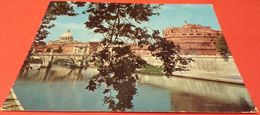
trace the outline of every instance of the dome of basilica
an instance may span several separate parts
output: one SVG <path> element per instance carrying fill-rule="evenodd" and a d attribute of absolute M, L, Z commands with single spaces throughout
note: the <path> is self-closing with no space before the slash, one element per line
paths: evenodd
<path fill-rule="evenodd" d="M 60 40 L 69 41 L 73 41 L 73 37 L 71 32 L 70 31 L 69 29 L 68 31 L 64 33 L 60 36 Z"/>

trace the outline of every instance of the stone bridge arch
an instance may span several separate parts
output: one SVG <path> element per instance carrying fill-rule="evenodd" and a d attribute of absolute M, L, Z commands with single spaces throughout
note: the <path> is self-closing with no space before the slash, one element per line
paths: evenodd
<path fill-rule="evenodd" d="M 52 65 L 55 61 L 60 60 L 68 60 L 70 61 L 77 66 L 81 66 L 82 62 L 89 56 L 83 55 L 51 55 L 44 54 L 40 55 L 33 55 L 32 58 L 37 59 L 41 59 L 42 61 L 42 66 L 44 67 L 48 67 L 46 66 L 50 63 L 48 62 L 52 62 Z"/>
<path fill-rule="evenodd" d="M 54 64 L 56 64 L 57 61 L 66 61 L 64 62 L 68 61 L 67 62 L 72 64 L 76 64 L 76 60 L 74 58 L 66 56 L 54 56 L 52 62 Z"/>
<path fill-rule="evenodd" d="M 32 56 L 30 60 L 29 58 L 30 61 L 27 63 L 31 64 L 34 63 L 35 60 L 37 60 L 38 65 L 39 64 L 41 64 L 41 66 L 45 65 L 46 61 L 46 58 L 39 56 Z M 39 61 L 40 59 L 40 62 L 38 62 Z"/>

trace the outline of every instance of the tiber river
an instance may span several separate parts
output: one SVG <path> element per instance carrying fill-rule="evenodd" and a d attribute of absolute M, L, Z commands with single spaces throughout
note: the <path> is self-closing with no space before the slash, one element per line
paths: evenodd
<path fill-rule="evenodd" d="M 240 85 L 223 83 L 207 81 L 191 79 L 176 77 L 168 78 L 161 76 L 139 74 L 140 79 L 137 84 L 137 95 L 134 95 L 134 99 L 132 100 L 133 108 L 127 111 L 144 111 L 148 112 L 152 111 L 161 112 L 177 111 L 178 112 L 182 111 L 195 112 L 234 112 L 249 111 L 253 109 L 254 107 L 246 89 L 243 85 Z M 89 68 L 86 70 L 82 70 L 79 74 L 79 69 L 74 69 L 58 66 L 53 66 L 48 74 L 46 75 L 45 69 L 37 70 L 30 70 L 19 76 L 13 88 L 18 98 L 25 110 L 40 111 L 110 111 L 107 104 L 103 104 L 103 100 L 104 96 L 103 92 L 104 88 L 101 87 L 93 92 L 91 92 L 85 89 L 88 83 L 88 81 L 92 76 L 97 74 L 97 70 L 94 68 Z"/>

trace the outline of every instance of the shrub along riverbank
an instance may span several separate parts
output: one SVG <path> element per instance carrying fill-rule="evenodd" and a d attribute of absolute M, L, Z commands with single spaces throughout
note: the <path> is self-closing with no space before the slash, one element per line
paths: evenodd
<path fill-rule="evenodd" d="M 138 73 L 151 74 L 160 75 L 164 75 L 163 72 L 163 68 L 159 66 L 155 66 L 148 64 L 146 64 L 145 67 L 141 68 L 138 72 Z"/>

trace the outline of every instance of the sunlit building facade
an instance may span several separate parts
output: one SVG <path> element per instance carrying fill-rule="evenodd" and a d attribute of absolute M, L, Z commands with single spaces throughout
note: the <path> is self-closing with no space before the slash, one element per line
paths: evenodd
<path fill-rule="evenodd" d="M 64 33 L 57 39 L 56 40 L 47 42 L 46 45 L 39 45 L 35 47 L 35 53 L 56 53 L 65 54 L 72 55 L 70 54 L 77 55 L 88 55 L 98 50 L 98 45 L 99 47 L 100 42 L 80 42 L 76 40 L 75 41 L 72 34 L 68 29 L 68 31 Z"/>
<path fill-rule="evenodd" d="M 164 37 L 168 40 L 173 42 L 180 47 L 180 53 L 186 55 L 216 55 L 218 54 L 215 47 L 215 39 L 222 35 L 221 31 L 212 29 L 210 26 L 204 26 L 197 24 L 189 24 L 187 23 L 181 27 L 170 27 L 163 30 L 163 37 Z"/>

